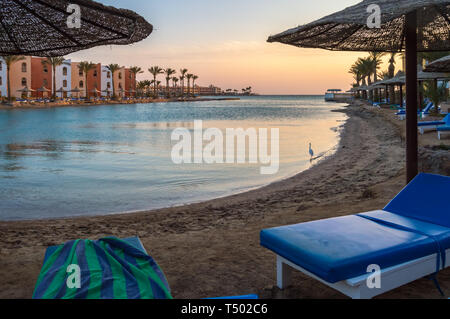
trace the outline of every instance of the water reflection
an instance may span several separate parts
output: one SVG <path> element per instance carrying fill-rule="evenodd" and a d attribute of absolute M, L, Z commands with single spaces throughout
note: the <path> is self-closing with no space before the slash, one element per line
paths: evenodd
<path fill-rule="evenodd" d="M 234 101 L 225 101 L 206 103 L 192 103 L 112 106 L 0 112 L 0 178 L 2 182 L 0 189 L 0 220 L 61 217 L 102 214 L 158 208 L 220 197 L 256 187 L 290 176 L 309 167 L 308 143 L 312 142 L 318 155 L 331 153 L 338 140 L 339 127 L 346 118 L 344 114 L 330 111 L 340 106 L 333 104 L 325 104 L 322 97 L 257 97 Z M 193 130 L 195 120 L 202 120 L 205 128 L 280 128 L 280 172 L 273 176 L 260 176 L 260 165 L 175 165 L 171 160 L 171 134 L 174 129 L 181 127 Z"/>

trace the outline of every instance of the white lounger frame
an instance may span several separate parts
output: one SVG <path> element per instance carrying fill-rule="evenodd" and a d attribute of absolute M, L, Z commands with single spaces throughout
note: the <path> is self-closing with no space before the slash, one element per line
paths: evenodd
<path fill-rule="evenodd" d="M 428 125 L 424 126 L 421 126 L 418 128 L 421 135 L 423 135 L 426 133 L 424 132 L 433 131 L 437 131 L 438 127 L 443 126 L 441 125 Z"/>
<path fill-rule="evenodd" d="M 291 284 L 291 274 L 293 269 L 297 270 L 350 297 L 353 299 L 369 299 L 402 286 L 419 279 L 435 273 L 436 269 L 437 253 L 429 256 L 405 263 L 385 269 L 381 271 L 381 289 L 370 289 L 367 285 L 367 280 L 371 274 L 367 274 L 344 281 L 333 284 L 327 282 L 321 279 L 299 266 L 278 255 L 277 257 L 277 284 L 280 289 L 285 289 Z M 450 267 L 450 249 L 446 251 L 446 263 L 445 268 Z"/>

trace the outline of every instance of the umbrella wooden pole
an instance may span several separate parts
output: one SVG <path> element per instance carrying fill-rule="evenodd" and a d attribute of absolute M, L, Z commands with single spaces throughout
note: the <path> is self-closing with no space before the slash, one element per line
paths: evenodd
<path fill-rule="evenodd" d="M 407 183 L 413 180 L 418 174 L 418 132 L 417 127 L 418 123 L 417 116 L 418 106 L 417 91 L 417 11 L 406 14 L 405 50 L 406 52 L 406 86 L 407 90 L 406 95 L 406 141 L 407 171 Z"/>

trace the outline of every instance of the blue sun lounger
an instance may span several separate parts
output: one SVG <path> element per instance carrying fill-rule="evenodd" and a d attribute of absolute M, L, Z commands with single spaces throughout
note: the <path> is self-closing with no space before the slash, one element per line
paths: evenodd
<path fill-rule="evenodd" d="M 417 115 L 421 117 L 425 117 L 430 114 L 429 113 L 429 112 L 434 106 L 433 102 L 429 102 L 425 108 L 421 111 L 419 111 L 418 110 Z M 406 109 L 401 109 L 394 115 L 397 115 L 400 120 L 405 120 L 406 118 Z"/>
<path fill-rule="evenodd" d="M 420 132 L 422 135 L 427 131 L 434 131 L 438 130 L 438 128 L 443 126 L 446 125 L 450 126 L 450 115 L 448 115 L 442 120 L 444 121 L 439 121 L 419 122 L 418 124 L 418 128 Z"/>
<path fill-rule="evenodd" d="M 298 270 L 355 299 L 364 299 L 371 298 L 426 276 L 433 275 L 450 265 L 450 206 L 447 198 L 450 193 L 450 177 L 426 174 L 420 174 L 382 210 L 347 216 L 264 230 L 261 233 L 261 245 L 277 254 L 277 278 L 279 288 L 283 289 L 289 285 L 292 269 Z M 380 269 L 381 287 L 372 289 L 367 283 L 374 269 Z"/>
<path fill-rule="evenodd" d="M 446 134 L 450 134 L 450 114 L 449 114 L 444 118 L 445 124 L 441 126 L 440 125 L 437 129 L 438 133 L 438 139 L 441 140 L 442 135 Z"/>

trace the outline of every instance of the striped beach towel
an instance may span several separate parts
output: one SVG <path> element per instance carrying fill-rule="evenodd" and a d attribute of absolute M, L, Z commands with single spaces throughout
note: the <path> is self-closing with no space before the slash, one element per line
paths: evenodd
<path fill-rule="evenodd" d="M 126 241 L 115 238 L 105 238 L 97 241 L 85 240 L 75 240 L 52 249 L 52 253 L 47 256 L 37 282 L 32 299 L 172 299 L 167 281 L 163 273 L 155 261 L 143 251 L 137 248 Z"/>

